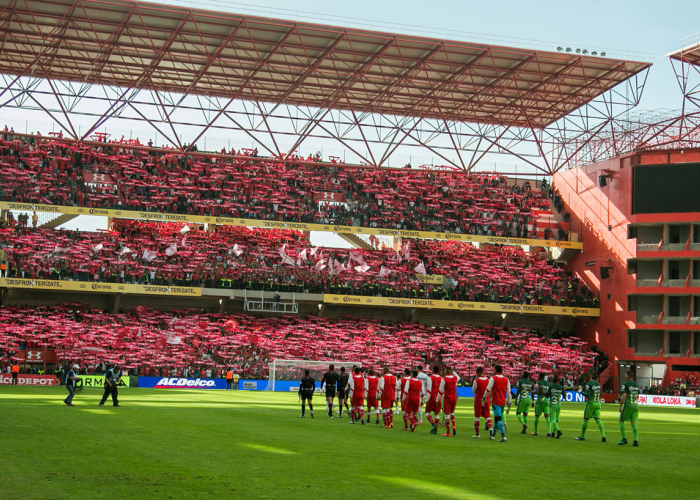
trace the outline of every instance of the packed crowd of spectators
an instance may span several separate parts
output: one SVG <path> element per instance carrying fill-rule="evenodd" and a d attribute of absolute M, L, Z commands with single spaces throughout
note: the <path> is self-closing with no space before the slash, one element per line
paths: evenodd
<path fill-rule="evenodd" d="M 532 187 L 528 181 L 513 182 L 502 176 L 479 173 L 463 173 L 408 169 L 357 169 L 321 162 L 309 165 L 285 165 L 274 161 L 262 162 L 216 158 L 194 154 L 186 155 L 167 150 L 146 151 L 113 144 L 98 145 L 72 144 L 48 139 L 14 139 L 6 133 L 0 141 L 0 201 L 36 203 L 283 221 L 517 237 L 543 237 L 553 231 L 548 227 L 536 227 L 540 213 L 550 213 L 547 192 Z M 338 195 L 335 203 L 322 202 L 331 192 Z M 554 232 L 564 239 L 566 233 Z"/>
<path fill-rule="evenodd" d="M 143 375 L 200 374 L 220 374 L 223 368 L 233 367 L 243 378 L 266 378 L 271 359 L 335 360 L 360 361 L 364 366 L 380 368 L 386 366 L 395 371 L 420 363 L 439 363 L 452 366 L 462 375 L 472 375 L 476 367 L 500 363 L 509 377 L 516 379 L 525 368 L 531 372 L 558 373 L 566 379 L 576 380 L 591 367 L 594 355 L 580 339 L 573 337 L 547 338 L 541 333 L 527 330 L 463 325 L 431 327 L 412 323 L 392 324 L 355 318 L 340 319 L 285 317 L 259 317 L 244 315 L 209 314 L 193 311 L 160 312 L 139 307 L 127 313 L 110 314 L 79 304 L 66 304 L 61 306 L 32 308 L 12 307 L 0 308 L 0 359 L 10 360 L 22 346 L 55 349 L 59 360 L 86 366 L 101 361 L 117 363 Z"/>
<path fill-rule="evenodd" d="M 342 294 L 566 306 L 597 307 L 597 297 L 575 277 L 536 254 L 526 253 L 514 246 L 486 246 L 478 249 L 469 243 L 450 241 L 410 240 L 398 249 L 354 250 L 314 248 L 303 233 L 289 230 L 250 229 L 245 227 L 221 226 L 212 232 L 180 223 L 162 223 L 116 220 L 111 231 L 89 232 L 28 228 L 16 225 L 0 227 L 0 260 L 6 260 L 7 277 L 21 278 L 208 287 L 257 290 Z M 445 276 L 445 284 L 423 284 L 421 274 Z"/>

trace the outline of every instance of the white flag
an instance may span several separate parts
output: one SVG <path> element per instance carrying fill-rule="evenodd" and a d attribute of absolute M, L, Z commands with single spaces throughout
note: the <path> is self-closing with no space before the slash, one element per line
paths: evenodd
<path fill-rule="evenodd" d="M 167 256 L 171 256 L 175 254 L 177 251 L 177 245 L 175 244 L 171 244 L 170 246 L 166 248 L 165 253 Z"/>
<path fill-rule="evenodd" d="M 174 332 L 167 332 L 166 335 L 166 342 L 170 344 L 174 344 L 176 345 L 181 343 L 181 338 L 177 336 Z"/>
<path fill-rule="evenodd" d="M 101 242 L 94 247 L 93 248 L 94 251 L 97 252 L 98 252 L 103 249 L 103 245 Z"/>
<path fill-rule="evenodd" d="M 420 262 L 415 268 L 415 272 L 423 276 L 424 276 L 428 273 L 426 273 L 426 269 L 423 263 L 424 262 Z"/>
<path fill-rule="evenodd" d="M 180 231 L 181 234 L 184 234 L 190 231 L 191 230 L 189 226 L 185 225 Z"/>
<path fill-rule="evenodd" d="M 323 259 L 322 259 L 317 262 L 316 263 L 314 267 L 316 271 L 320 272 L 321 271 L 326 268 L 325 260 Z"/>
<path fill-rule="evenodd" d="M 186 235 L 181 241 L 181 245 L 182 247 L 186 247 Z"/>
<path fill-rule="evenodd" d="M 143 254 L 142 258 L 147 261 L 149 262 L 153 261 L 156 257 L 156 253 L 151 251 L 145 248 Z"/>
<path fill-rule="evenodd" d="M 318 251 L 318 247 L 313 247 L 310 252 L 311 257 L 312 256 L 315 256 L 317 251 Z"/>
<path fill-rule="evenodd" d="M 404 253 L 406 260 L 410 260 L 410 243 L 408 240 L 403 247 Z"/>
<path fill-rule="evenodd" d="M 381 266 L 380 271 L 378 276 L 381 278 L 382 277 L 390 275 L 392 272 L 392 270 L 383 266 Z"/>
<path fill-rule="evenodd" d="M 362 266 L 357 266 L 354 268 L 357 273 L 363 274 L 366 272 L 370 269 L 370 266 L 366 265 L 360 265 Z"/>
<path fill-rule="evenodd" d="M 299 256 L 299 260 L 300 259 L 304 262 L 306 262 L 308 259 L 307 255 L 307 251 L 308 250 L 304 249 L 300 252 Z"/>
<path fill-rule="evenodd" d="M 233 252 L 237 257 L 244 253 L 244 252 L 238 244 L 234 244 L 233 248 Z"/>
<path fill-rule="evenodd" d="M 396 253 L 396 257 L 399 264 L 400 263 L 402 262 L 402 257 L 399 251 L 397 249 Z"/>
<path fill-rule="evenodd" d="M 285 255 L 282 260 L 283 264 L 288 265 L 294 267 L 295 265 L 295 261 L 290 257 L 286 255 Z"/>
<path fill-rule="evenodd" d="M 120 256 L 131 252 L 131 249 L 127 248 L 129 247 L 124 246 L 119 253 Z"/>

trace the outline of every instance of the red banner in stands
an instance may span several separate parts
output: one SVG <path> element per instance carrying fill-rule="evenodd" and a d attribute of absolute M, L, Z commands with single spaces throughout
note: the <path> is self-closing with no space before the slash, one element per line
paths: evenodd
<path fill-rule="evenodd" d="M 18 351 L 16 355 L 13 356 L 13 358 L 22 362 L 31 363 L 37 363 L 41 364 L 46 363 L 55 363 L 56 359 L 55 355 L 55 351 L 51 350 L 38 350 L 40 349 L 31 350 L 31 349 L 26 351 L 22 350 Z"/>
<path fill-rule="evenodd" d="M 335 202 L 344 203 L 347 201 L 345 196 L 343 193 L 335 192 L 316 192 L 315 195 L 317 202 Z"/>
<path fill-rule="evenodd" d="M 59 380 L 53 375 L 30 375 L 20 374 L 17 381 L 19 385 L 42 386 L 54 386 L 59 384 Z M 0 385 L 12 385 L 12 378 L 10 374 L 4 373 L 0 376 Z"/>
<path fill-rule="evenodd" d="M 99 184 L 115 184 L 115 180 L 108 174 L 84 172 L 84 179 L 86 183 Z"/>

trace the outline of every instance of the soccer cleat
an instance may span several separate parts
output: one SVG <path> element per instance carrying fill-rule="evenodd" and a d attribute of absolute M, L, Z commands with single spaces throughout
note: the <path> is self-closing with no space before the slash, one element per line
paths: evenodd
<path fill-rule="evenodd" d="M 365 423 L 363 419 L 361 419 L 361 424 L 364 425 Z"/>
<path fill-rule="evenodd" d="M 405 427 L 401 430 L 404 431 L 409 431 L 409 428 L 407 427 Z"/>
<path fill-rule="evenodd" d="M 309 412 L 311 413 L 311 418 L 314 418 L 314 412 L 313 411 Z"/>
<path fill-rule="evenodd" d="M 99 403 L 99 404 L 97 405 L 101 407 L 105 405 L 103 403 Z"/>
<path fill-rule="evenodd" d="M 632 446 L 634 447 L 638 447 L 639 445 L 637 440 L 634 440 Z"/>
<path fill-rule="evenodd" d="M 562 435 L 563 434 L 560 430 L 558 431 L 557 432 L 556 439 L 559 439 Z"/>
<path fill-rule="evenodd" d="M 415 431 L 417 424 L 412 424 L 410 428 L 411 433 L 412 432 L 416 432 Z"/>
<path fill-rule="evenodd" d="M 448 431 L 448 433 L 443 434 L 443 437 L 451 437 L 451 435 Z"/>
<path fill-rule="evenodd" d="M 437 426 L 436 424 L 432 424 L 430 432 L 432 434 L 436 434 L 437 432 Z"/>
<path fill-rule="evenodd" d="M 300 415 L 300 418 L 305 418 L 305 415 Z"/>
<path fill-rule="evenodd" d="M 551 433 L 547 433 L 546 436 L 547 437 L 552 437 Z"/>
<path fill-rule="evenodd" d="M 456 436 L 456 427 L 452 427 L 452 434 Z"/>
<path fill-rule="evenodd" d="M 355 421 L 351 420 L 347 423 L 351 424 L 355 424 Z"/>
<path fill-rule="evenodd" d="M 495 436 L 494 434 L 490 434 L 489 436 L 489 440 L 495 440 Z"/>
<path fill-rule="evenodd" d="M 580 436 L 578 437 L 576 437 L 575 440 L 578 441 L 585 441 L 585 438 Z M 604 437 L 603 439 L 605 439 Z"/>
<path fill-rule="evenodd" d="M 379 418 L 377 418 L 375 422 L 375 424 L 379 424 Z"/>
<path fill-rule="evenodd" d="M 74 407 L 75 405 L 71 403 L 67 403 L 67 406 Z"/>
<path fill-rule="evenodd" d="M 538 435 L 538 433 L 533 431 L 531 434 L 531 435 L 536 436 Z"/>
<path fill-rule="evenodd" d="M 504 436 L 498 441 L 501 442 L 507 442 L 507 438 Z"/>
<path fill-rule="evenodd" d="M 329 414 L 328 417 L 329 418 L 334 418 L 333 415 Z"/>
<path fill-rule="evenodd" d="M 604 442 L 606 442 L 606 437 L 602 437 L 601 441 Z"/>
<path fill-rule="evenodd" d="M 527 434 L 527 425 L 523 425 L 523 427 L 521 433 L 522 434 Z"/>
<path fill-rule="evenodd" d="M 622 440 L 618 442 L 618 445 L 624 445 L 628 444 L 628 440 L 627 442 L 626 438 L 623 438 Z"/>
<path fill-rule="evenodd" d="M 480 435 L 478 434 L 476 434 L 471 437 L 475 438 L 480 438 Z"/>

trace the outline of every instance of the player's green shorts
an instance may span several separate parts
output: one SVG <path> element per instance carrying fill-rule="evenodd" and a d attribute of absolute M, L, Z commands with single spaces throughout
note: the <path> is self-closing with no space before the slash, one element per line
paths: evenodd
<path fill-rule="evenodd" d="M 584 414 L 584 419 L 600 419 L 601 409 L 601 403 L 597 402 L 588 402 L 585 407 Z"/>
<path fill-rule="evenodd" d="M 518 402 L 516 413 L 519 414 L 524 413 L 528 413 L 531 406 L 532 400 L 529 398 L 521 398 Z"/>
<path fill-rule="evenodd" d="M 550 413 L 549 408 L 549 400 L 548 400 L 544 398 L 540 398 L 536 401 L 535 410 L 535 414 L 536 416 L 540 416 L 542 414 L 548 414 Z"/>
<path fill-rule="evenodd" d="M 625 422 L 638 423 L 638 407 L 631 407 L 626 405 L 623 407 L 623 411 L 620 415 L 620 420 Z"/>
<path fill-rule="evenodd" d="M 561 409 L 561 405 L 550 405 L 550 408 L 549 413 L 551 421 L 556 422 L 560 421 L 559 420 L 560 413 Z"/>

